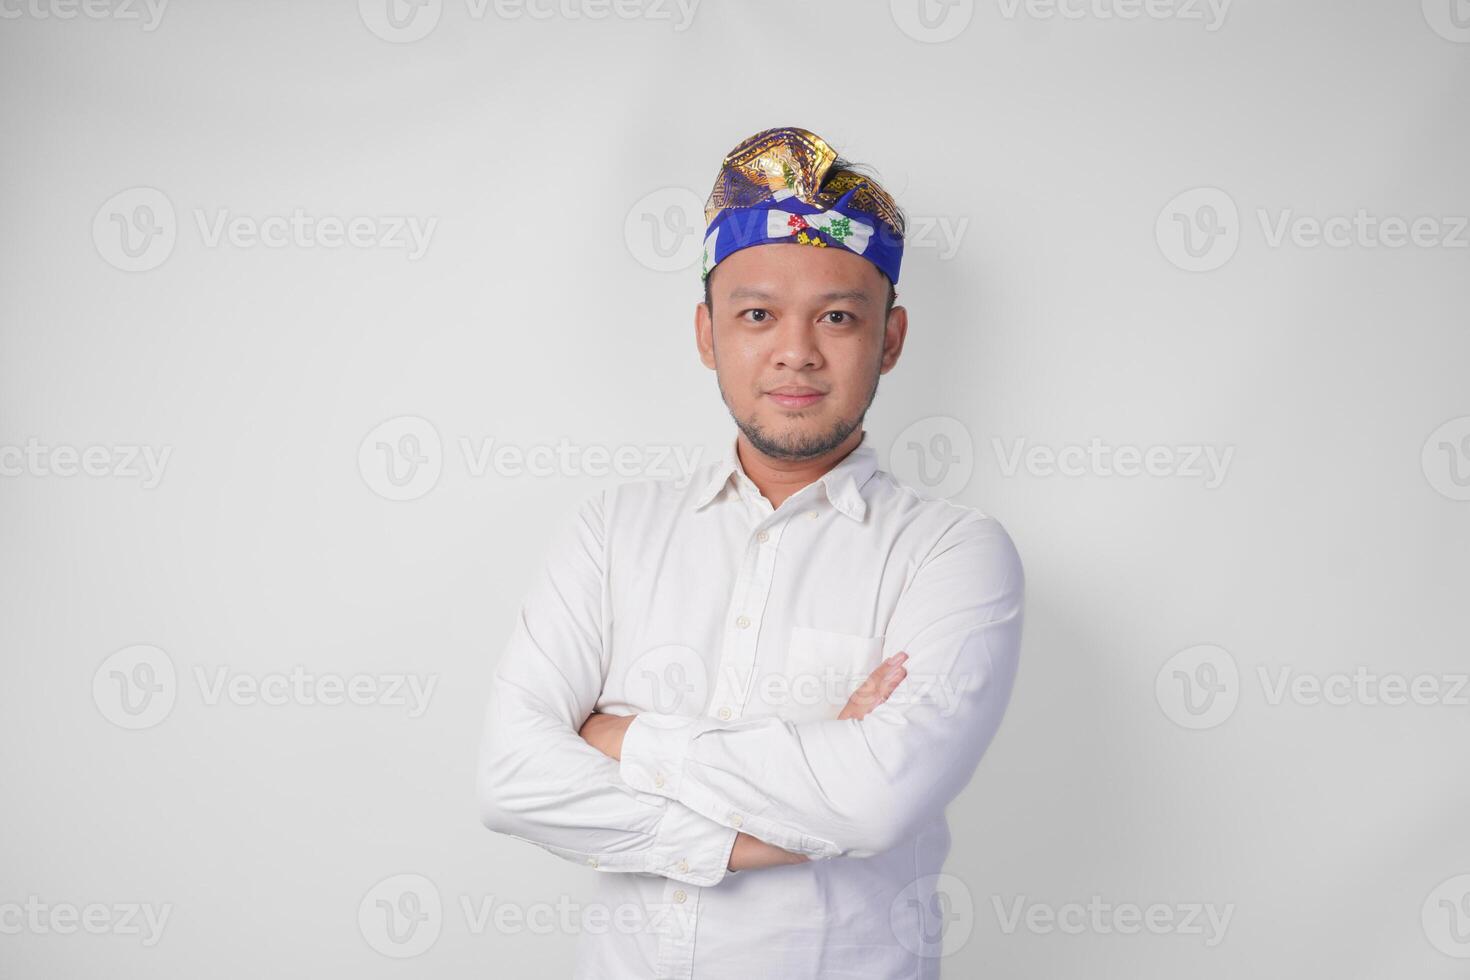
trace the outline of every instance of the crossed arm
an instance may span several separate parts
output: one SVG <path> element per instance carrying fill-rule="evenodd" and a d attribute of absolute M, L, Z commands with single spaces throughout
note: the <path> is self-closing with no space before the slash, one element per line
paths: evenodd
<path fill-rule="evenodd" d="M 648 713 L 623 717 L 593 714 L 604 676 L 604 496 L 586 500 L 557 539 L 521 607 L 513 634 L 496 674 L 481 750 L 478 778 L 482 821 L 492 829 L 533 842 L 560 856 L 607 871 L 656 874 L 697 885 L 717 884 L 727 871 L 841 856 L 867 857 L 892 847 L 963 789 L 999 724 L 1014 680 L 1021 626 L 1023 573 L 1010 539 L 995 520 L 972 514 L 958 518 L 915 570 L 886 628 L 886 643 L 901 671 L 880 681 L 864 711 L 829 720 L 795 723 L 772 717 L 729 721 Z M 905 672 L 911 679 L 903 697 L 890 698 Z"/>
<path fill-rule="evenodd" d="M 907 653 L 899 653 L 881 663 L 851 695 L 838 716 L 839 720 L 863 718 L 873 709 L 887 700 L 907 676 L 907 671 L 903 665 L 907 658 Z M 809 861 L 809 856 L 788 851 L 741 832 L 736 835 L 728 865 L 730 871 L 741 871 Z M 610 758 L 620 761 L 624 735 L 638 716 L 595 713 L 581 727 L 579 735 L 590 745 Z"/>

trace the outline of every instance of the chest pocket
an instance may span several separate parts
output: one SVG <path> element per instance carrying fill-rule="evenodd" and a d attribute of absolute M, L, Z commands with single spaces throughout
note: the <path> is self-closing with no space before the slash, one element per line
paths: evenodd
<path fill-rule="evenodd" d="M 882 660 L 884 636 L 872 637 L 794 626 L 789 635 L 780 704 L 777 714 L 790 722 L 835 719 L 852 693 Z"/>

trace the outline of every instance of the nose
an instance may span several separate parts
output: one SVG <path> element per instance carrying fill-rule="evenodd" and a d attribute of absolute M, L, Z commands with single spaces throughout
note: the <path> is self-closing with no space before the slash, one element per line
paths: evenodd
<path fill-rule="evenodd" d="M 779 325 L 775 340 L 775 366 L 796 371 L 813 370 L 821 367 L 821 355 L 818 348 L 816 326 L 808 320 L 797 317 L 788 317 Z"/>

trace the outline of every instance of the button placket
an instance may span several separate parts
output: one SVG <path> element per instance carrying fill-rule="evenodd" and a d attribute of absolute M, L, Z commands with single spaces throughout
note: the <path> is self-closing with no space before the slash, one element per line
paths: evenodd
<path fill-rule="evenodd" d="M 692 977 L 695 932 L 699 900 L 702 889 L 669 879 L 662 892 L 662 907 L 654 910 L 649 924 L 658 930 L 658 964 L 656 976 L 668 980 L 685 980 Z"/>
<path fill-rule="evenodd" d="M 725 641 L 710 709 L 719 720 L 728 721 L 741 715 L 748 701 L 758 648 L 759 628 L 770 594 L 780 539 L 788 519 L 767 527 L 757 526 L 750 535 L 730 608 L 733 618 L 724 633 Z"/>

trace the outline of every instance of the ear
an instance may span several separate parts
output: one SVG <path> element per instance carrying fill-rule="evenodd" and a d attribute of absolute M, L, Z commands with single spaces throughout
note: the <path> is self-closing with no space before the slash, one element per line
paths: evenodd
<path fill-rule="evenodd" d="M 884 332 L 882 355 L 879 374 L 886 374 L 895 366 L 902 352 L 907 333 L 907 312 L 905 307 L 895 305 L 888 315 Z"/>
<path fill-rule="evenodd" d="M 696 305 L 695 316 L 696 341 L 701 361 L 707 368 L 714 370 L 716 366 L 713 348 L 713 325 L 710 308 L 702 301 Z"/>

